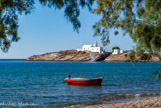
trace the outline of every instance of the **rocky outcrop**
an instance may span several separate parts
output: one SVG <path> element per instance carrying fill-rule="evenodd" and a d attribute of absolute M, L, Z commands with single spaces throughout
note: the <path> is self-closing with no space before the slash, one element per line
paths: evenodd
<path fill-rule="evenodd" d="M 104 61 L 107 62 L 129 62 L 130 61 L 128 57 L 128 53 L 124 53 L 120 54 L 112 54 L 106 58 L 105 59 Z M 141 58 L 141 56 L 139 57 L 135 57 L 137 58 L 133 61 L 140 62 L 161 62 L 161 53 L 158 55 L 152 54 L 150 59 L 148 60 L 144 60 L 144 59 L 143 55 Z"/>
<path fill-rule="evenodd" d="M 113 54 L 107 53 L 103 54 L 91 52 L 85 51 L 70 50 L 66 50 L 64 51 L 54 52 L 38 55 L 34 55 L 28 58 L 27 61 L 68 61 L 85 62 L 90 62 L 94 60 L 95 58 L 95 61 L 113 62 L 129 62 L 130 60 L 128 58 L 128 53 L 117 54 Z M 161 62 L 161 54 L 160 52 L 160 56 L 156 55 L 152 55 L 150 60 L 147 62 Z M 136 57 L 135 61 L 140 62 L 145 62 L 144 57 Z"/>
<path fill-rule="evenodd" d="M 91 56 L 91 52 L 82 51 L 72 50 L 64 50 L 66 51 L 62 51 L 49 53 L 38 55 L 34 55 L 28 58 L 27 61 L 78 61 L 82 62 L 80 61 L 84 62 L 93 61 L 93 58 Z M 99 61 L 102 60 L 98 57 L 105 57 L 101 55 L 102 54 L 92 52 L 92 56 L 95 56 L 93 57 L 97 60 L 95 61 Z"/>
<path fill-rule="evenodd" d="M 158 55 L 155 54 L 151 54 L 150 59 L 149 58 L 148 62 L 161 62 L 161 53 L 157 54 Z M 141 62 L 145 62 L 148 61 L 143 59 L 146 57 L 142 56 L 141 57 L 137 57 L 136 60 L 137 61 Z M 146 56 L 146 53 L 145 54 Z"/>
<path fill-rule="evenodd" d="M 124 53 L 120 54 L 112 54 L 105 59 L 104 61 L 107 62 L 125 62 L 126 61 L 127 53 Z"/>

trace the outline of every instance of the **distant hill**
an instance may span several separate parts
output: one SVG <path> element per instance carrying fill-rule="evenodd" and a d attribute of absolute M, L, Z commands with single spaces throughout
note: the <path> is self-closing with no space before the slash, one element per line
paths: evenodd
<path fill-rule="evenodd" d="M 34 55 L 28 58 L 27 61 L 73 61 L 84 62 L 88 62 L 93 61 L 93 58 L 91 56 L 91 52 L 82 51 L 72 50 L 66 50 L 64 51 L 54 52 L 42 54 L 40 55 Z M 95 61 L 100 61 L 102 56 L 101 54 L 92 52 L 92 56 L 95 56 L 93 57 L 97 60 Z"/>
<path fill-rule="evenodd" d="M 127 58 L 128 53 L 117 54 L 113 54 L 107 53 L 105 54 L 93 52 L 92 53 L 88 51 L 84 51 L 70 50 L 67 50 L 63 51 L 47 53 L 39 55 L 34 55 L 30 57 L 27 59 L 25 60 L 30 61 L 66 61 L 83 62 L 92 62 L 93 60 L 94 57 L 95 59 L 95 61 L 112 62 L 128 62 L 129 60 Z M 160 57 L 153 55 L 150 61 L 151 62 L 161 62 L 161 55 L 160 53 Z M 144 62 L 144 60 L 142 60 L 142 57 L 137 57 L 135 61 L 142 62 Z"/>

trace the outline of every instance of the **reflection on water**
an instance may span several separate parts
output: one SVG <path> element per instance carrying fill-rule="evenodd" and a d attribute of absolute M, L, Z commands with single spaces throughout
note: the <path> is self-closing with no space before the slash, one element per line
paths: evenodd
<path fill-rule="evenodd" d="M 75 84 L 71 84 L 67 83 L 66 86 L 71 87 L 103 87 L 100 85 L 87 85 Z"/>

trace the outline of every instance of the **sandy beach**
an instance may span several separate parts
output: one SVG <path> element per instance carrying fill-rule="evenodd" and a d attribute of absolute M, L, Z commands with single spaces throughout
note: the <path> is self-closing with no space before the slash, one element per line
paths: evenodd
<path fill-rule="evenodd" d="M 157 96 L 159 97 L 153 97 L 141 100 L 138 100 L 126 102 L 119 103 L 107 104 L 100 105 L 88 106 L 82 108 L 161 108 L 161 96 Z"/>

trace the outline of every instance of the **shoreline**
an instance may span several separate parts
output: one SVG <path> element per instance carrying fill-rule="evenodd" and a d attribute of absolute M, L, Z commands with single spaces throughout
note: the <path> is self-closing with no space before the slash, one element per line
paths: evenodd
<path fill-rule="evenodd" d="M 84 102 L 77 102 L 69 103 L 62 105 L 53 106 L 52 108 L 58 108 L 56 107 L 65 108 L 133 108 L 131 107 L 124 107 L 125 104 L 126 106 L 126 103 L 132 103 L 128 105 L 135 104 L 137 104 L 132 102 L 143 100 L 143 101 L 148 99 L 155 98 L 159 97 L 159 101 L 160 99 L 159 103 L 161 103 L 161 92 L 156 92 L 152 93 L 149 93 L 133 94 L 128 94 L 120 95 L 109 97 L 105 97 L 104 99 L 100 99 L 96 101 L 97 100 L 89 101 L 91 100 Z M 140 106 L 138 107 L 134 107 L 134 108 L 142 108 L 144 107 L 140 107 Z M 123 104 L 123 106 L 121 107 L 118 104 Z M 159 104 L 159 108 L 161 108 L 161 105 L 160 106 Z M 111 105 L 113 106 L 115 107 L 111 107 Z M 154 103 L 153 101 L 152 104 Z M 158 108 L 158 107 L 154 107 L 157 108 Z M 118 105 L 118 107 L 116 106 Z"/>
<path fill-rule="evenodd" d="M 92 63 L 97 62 L 95 63 L 108 62 L 120 62 L 120 63 L 122 62 L 125 63 L 123 62 L 127 63 L 125 62 L 129 63 L 127 62 L 131 63 L 130 61 L 63 61 L 59 60 L 61 61 L 56 60 L 58 61 L 50 60 L 25 60 L 27 59 L 21 61 L 35 61 L 48 62 L 81 62 Z M 161 61 L 146 61 L 148 62 L 142 61 L 136 61 L 132 63 L 134 63 L 140 62 L 145 63 L 161 63 Z"/>
<path fill-rule="evenodd" d="M 34 55 L 27 58 L 26 61 L 61 61 L 78 62 L 94 62 L 92 61 L 101 62 L 130 62 L 130 60 L 127 56 L 128 53 L 115 54 L 107 53 L 102 53 L 92 52 L 92 54 L 91 56 L 91 52 L 84 51 L 70 50 L 65 50 L 63 51 L 62 51 L 46 53 L 38 55 Z M 160 55 L 160 54 L 158 56 L 154 55 L 151 55 L 151 60 L 150 58 L 149 62 L 161 62 Z M 135 58 L 134 62 L 148 62 L 148 61 L 143 59 L 142 56 L 140 56 Z"/>
<path fill-rule="evenodd" d="M 149 97 L 145 99 L 134 100 L 132 101 L 123 102 L 119 102 L 108 104 L 94 105 L 80 107 L 83 108 L 145 108 L 143 107 L 148 108 L 161 108 L 161 96 L 156 96 L 154 97 Z"/>

